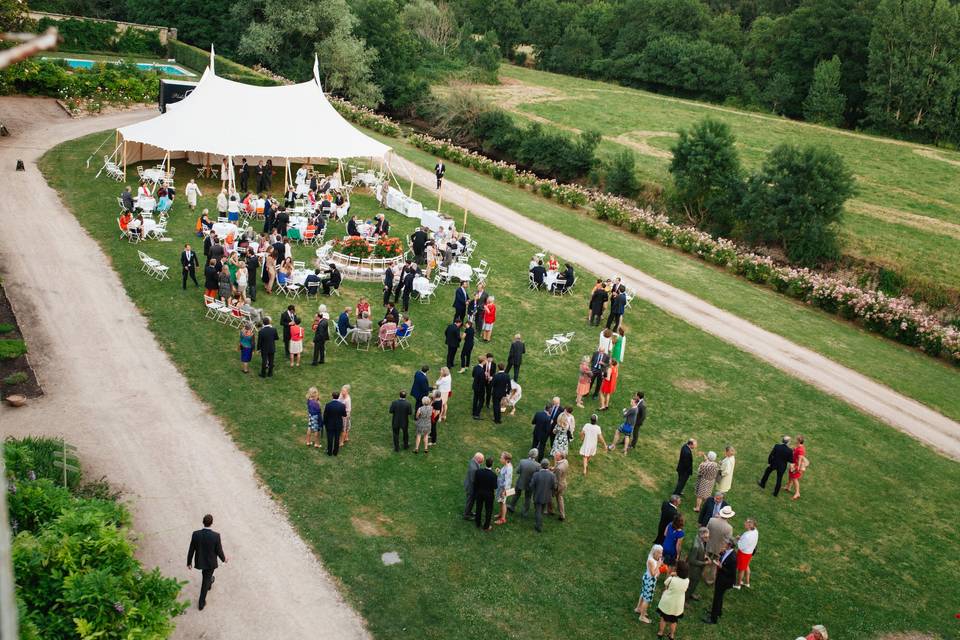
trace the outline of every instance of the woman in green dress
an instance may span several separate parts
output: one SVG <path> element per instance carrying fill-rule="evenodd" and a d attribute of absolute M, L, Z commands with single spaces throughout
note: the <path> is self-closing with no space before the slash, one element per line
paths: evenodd
<path fill-rule="evenodd" d="M 612 351 L 611 358 L 622 364 L 625 350 L 625 330 L 622 325 L 617 329 L 618 336 L 616 337 Z"/>

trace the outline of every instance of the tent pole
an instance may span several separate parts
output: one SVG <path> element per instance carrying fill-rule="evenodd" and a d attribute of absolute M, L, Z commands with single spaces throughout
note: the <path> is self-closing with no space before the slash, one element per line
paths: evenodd
<path fill-rule="evenodd" d="M 126 180 L 127 160 L 127 143 L 125 139 L 123 141 L 123 152 L 122 156 L 123 166 L 123 175 L 124 181 Z"/>
<path fill-rule="evenodd" d="M 440 213 L 442 204 L 443 194 L 442 184 L 441 182 L 441 187 L 439 190 L 438 199 L 437 212 Z"/>
<path fill-rule="evenodd" d="M 291 167 L 290 163 L 289 158 L 285 158 L 285 192 L 290 190 L 291 184 L 292 183 L 291 176 Z"/>
<path fill-rule="evenodd" d="M 463 228 L 461 229 L 461 233 L 465 232 L 467 225 L 467 220 L 468 214 L 467 209 L 465 206 L 463 210 L 464 212 L 464 217 Z"/>

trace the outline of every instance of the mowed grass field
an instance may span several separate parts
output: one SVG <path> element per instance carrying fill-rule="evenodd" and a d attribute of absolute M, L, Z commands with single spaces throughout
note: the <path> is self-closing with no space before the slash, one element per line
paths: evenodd
<path fill-rule="evenodd" d="M 757 167 L 771 148 L 782 143 L 823 145 L 840 153 L 856 177 L 858 195 L 849 202 L 842 233 L 847 254 L 896 268 L 915 281 L 928 281 L 956 291 L 960 288 L 960 263 L 955 259 L 960 247 L 960 153 L 793 121 L 770 115 L 758 114 L 664 96 L 614 85 L 513 66 L 503 65 L 500 85 L 477 85 L 473 88 L 515 114 L 569 130 L 597 129 L 605 136 L 599 152 L 607 156 L 624 147 L 635 151 L 639 173 L 643 179 L 663 184 L 669 181 L 668 164 L 677 132 L 708 116 L 728 123 L 736 137 L 738 150 L 746 167 Z"/>
<path fill-rule="evenodd" d="M 498 426 L 469 419 L 469 379 L 456 374 L 449 422 L 440 426 L 439 445 L 427 456 L 392 452 L 387 407 L 399 389 L 409 390 L 414 370 L 426 362 L 435 376 L 444 356 L 442 333 L 451 316 L 452 286 L 444 287 L 431 305 L 412 304 L 410 312 L 418 329 L 410 350 L 385 353 L 330 347 L 326 366 L 291 369 L 282 363 L 270 381 L 239 373 L 235 331 L 203 318 L 200 290 L 181 291 L 178 279 L 158 283 L 138 271 L 137 247 L 175 269 L 182 242 L 192 241 L 194 219 L 179 196 L 169 228 L 174 242 L 132 245 L 116 240 L 115 199 L 120 187 L 83 170 L 83 161 L 103 136 L 98 134 L 56 147 L 41 161 L 42 169 L 111 260 L 129 294 L 193 388 L 223 420 L 236 442 L 250 455 L 264 481 L 379 638 L 549 638 L 606 639 L 655 636 L 634 614 L 643 562 L 655 532 L 660 503 L 674 486 L 676 455 L 683 439 L 695 434 L 704 449 L 738 448 L 738 464 L 730 497 L 738 532 L 745 517 L 756 517 L 762 535 L 750 591 L 731 592 L 720 627 L 699 624 L 705 603 L 689 606 L 677 637 L 702 639 L 795 637 L 819 622 L 841 637 L 878 638 L 893 632 L 922 632 L 945 638 L 955 633 L 955 515 L 951 508 L 960 498 L 956 465 L 909 438 L 652 307 L 636 300 L 626 318 L 630 334 L 613 411 L 600 415 L 605 436 L 612 437 L 617 411 L 638 388 L 647 391 L 649 416 L 635 453 L 598 455 L 587 478 L 571 473 L 567 522 L 547 521 L 542 535 L 518 518 L 486 535 L 459 518 L 463 505 L 462 479 L 469 456 L 477 449 L 493 455 L 508 449 L 519 459 L 530 445 L 530 417 L 553 394 L 572 402 L 578 358 L 596 348 L 596 330 L 586 327 L 586 286 L 563 300 L 527 290 L 526 263 L 536 249 L 474 218 L 467 227 L 480 243 L 476 256 L 492 262 L 490 288 L 500 305 L 491 351 L 502 361 L 512 334 L 521 331 L 529 348 L 520 379 L 525 391 L 517 416 Z M 327 392 L 345 383 L 353 384 L 354 410 L 352 441 L 335 460 L 303 446 L 304 394 L 312 384 Z M 771 445 L 783 433 L 805 433 L 812 462 L 799 503 L 759 492 L 755 485 Z M 346 282 L 342 297 L 324 300 L 333 312 L 363 295 L 379 300 L 379 285 Z M 555 331 L 577 330 L 570 352 L 557 358 L 541 355 L 543 340 Z M 261 295 L 257 300 L 276 317 L 288 300 Z M 357 194 L 353 211 L 368 216 L 376 210 L 373 200 Z M 391 214 L 396 232 L 411 232 L 412 221 Z M 397 551 L 403 563 L 384 567 L 380 554 Z M 206 182 L 202 206 L 212 206 L 216 187 Z M 303 317 L 311 315 L 317 302 L 298 301 Z M 692 485 L 682 512 L 692 519 Z M 578 427 L 597 404 L 576 412 Z M 430 205 L 433 194 L 419 191 L 415 195 Z M 297 247 L 296 258 L 309 258 L 311 250 Z M 180 190 L 189 173 L 181 166 Z"/>

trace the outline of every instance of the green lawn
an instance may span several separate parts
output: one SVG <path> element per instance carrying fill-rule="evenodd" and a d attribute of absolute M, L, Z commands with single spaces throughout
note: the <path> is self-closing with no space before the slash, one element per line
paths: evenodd
<path fill-rule="evenodd" d="M 442 289 L 433 304 L 410 306 L 419 331 L 410 350 L 388 353 L 332 348 L 324 368 L 280 369 L 268 381 L 239 373 L 234 330 L 204 319 L 199 291 L 180 292 L 178 281 L 158 283 L 138 271 L 136 247 L 116 240 L 114 210 L 118 185 L 78 172 L 103 133 L 61 145 L 47 154 L 40 165 L 53 185 L 68 196 L 81 223 L 101 244 L 135 303 L 194 389 L 224 421 L 238 445 L 249 453 L 266 485 L 284 503 L 292 521 L 323 560 L 377 638 L 485 638 L 489 637 L 607 639 L 653 634 L 632 613 L 661 502 L 673 486 L 676 453 L 684 437 L 696 434 L 705 448 L 719 450 L 728 441 L 738 446 L 738 467 L 731 496 L 738 531 L 747 516 L 757 517 L 762 536 L 751 591 L 731 592 L 720 628 L 698 623 L 704 604 L 690 606 L 679 630 L 680 638 L 765 640 L 796 636 L 818 621 L 847 638 L 871 638 L 898 630 L 948 635 L 954 628 L 955 517 L 948 506 L 960 500 L 957 465 L 892 429 L 638 300 L 626 318 L 631 334 L 614 408 L 623 407 L 632 390 L 645 389 L 650 408 L 637 453 L 599 456 L 587 479 L 572 474 L 566 524 L 549 520 L 541 536 L 519 518 L 487 535 L 459 519 L 465 463 L 474 451 L 523 453 L 529 447 L 530 417 L 540 403 L 556 393 L 571 401 L 578 357 L 595 349 L 595 331 L 585 327 L 586 286 L 566 300 L 527 291 L 526 265 L 534 248 L 475 218 L 468 229 L 479 241 L 478 255 L 494 265 L 489 285 L 501 305 L 491 350 L 502 360 L 512 333 L 522 331 L 529 351 L 520 380 L 525 390 L 520 412 L 501 426 L 469 420 L 469 382 L 456 376 L 449 424 L 441 425 L 439 446 L 428 456 L 392 453 L 386 409 L 398 389 L 409 389 L 413 372 L 424 361 L 437 373 L 443 356 L 442 331 L 451 314 L 452 286 Z M 348 381 L 355 391 L 353 440 L 337 460 L 302 446 L 305 389 L 314 384 L 326 392 Z M 807 434 L 812 464 L 801 502 L 760 494 L 752 484 L 764 466 L 769 446 L 782 432 Z M 170 228 L 175 242 L 150 242 L 138 248 L 174 267 L 181 243 L 192 238 L 193 219 L 179 198 Z M 565 329 L 579 331 L 569 354 L 549 358 L 539 354 L 545 336 Z M 360 294 L 377 299 L 379 285 L 347 283 L 331 307 L 354 303 Z M 376 207 L 370 198 L 354 197 L 355 212 L 369 214 Z M 404 562 L 386 568 L 379 556 L 396 550 Z M 287 300 L 258 297 L 275 316 Z M 611 436 L 616 418 L 611 412 L 600 419 L 606 435 Z M 406 234 L 413 223 L 393 214 L 395 229 Z M 217 188 L 205 182 L 208 207 Z M 430 193 L 415 194 L 429 205 Z"/>
<path fill-rule="evenodd" d="M 857 326 L 678 252 L 576 211 L 453 163 L 447 163 L 447 175 L 449 179 L 508 207 L 523 215 L 564 233 L 581 239 L 611 255 L 653 276 L 845 365 L 960 421 L 960 372 L 956 367 L 862 329 Z M 432 168 L 435 161 L 430 155 L 406 143 L 368 132 L 391 145 L 399 155 L 424 167 Z"/>
<path fill-rule="evenodd" d="M 501 67 L 502 85 L 476 85 L 476 89 L 518 114 L 547 121 L 566 128 L 599 130 L 605 137 L 600 150 L 603 156 L 626 146 L 636 152 L 639 172 L 644 179 L 662 183 L 667 181 L 669 157 L 662 157 L 674 142 L 675 132 L 707 116 L 728 122 L 736 137 L 741 158 L 748 167 L 756 167 L 773 146 L 784 143 L 825 145 L 842 155 L 857 178 L 860 194 L 847 205 L 851 214 L 843 228 L 846 253 L 895 267 L 914 280 L 927 280 L 956 291 L 960 280 L 960 262 L 953 259 L 960 247 L 960 182 L 956 178 L 960 161 L 960 153 L 877 137 L 869 137 L 770 116 L 677 99 L 619 86 L 506 65 Z"/>

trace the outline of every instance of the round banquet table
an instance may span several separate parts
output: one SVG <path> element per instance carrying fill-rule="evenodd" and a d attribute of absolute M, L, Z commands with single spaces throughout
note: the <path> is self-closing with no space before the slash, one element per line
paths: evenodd
<path fill-rule="evenodd" d="M 456 263 L 451 264 L 447 271 L 449 276 L 457 278 L 462 281 L 469 282 L 473 275 L 473 269 L 466 263 L 454 262 Z"/>

